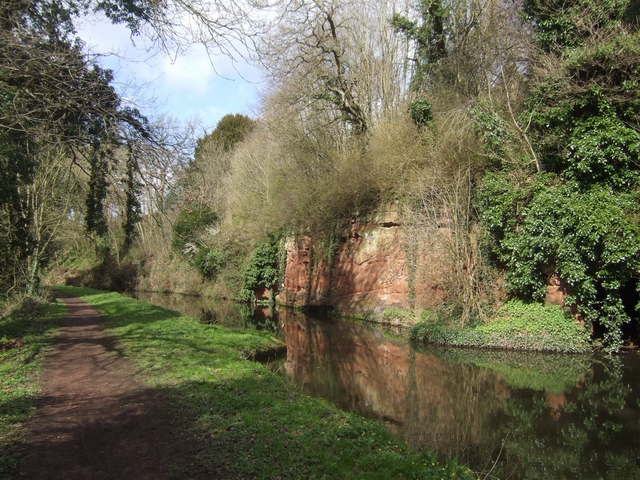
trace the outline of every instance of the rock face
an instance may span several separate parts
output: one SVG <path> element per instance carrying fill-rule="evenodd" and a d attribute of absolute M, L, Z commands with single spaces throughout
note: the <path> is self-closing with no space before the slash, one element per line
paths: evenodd
<path fill-rule="evenodd" d="M 559 276 L 554 274 L 548 279 L 547 283 L 545 299 L 545 305 L 555 305 L 564 306 L 564 300 L 568 293 L 568 288 L 566 284 L 561 280 Z"/>
<path fill-rule="evenodd" d="M 360 221 L 353 221 L 348 229 L 343 231 L 337 245 L 332 249 L 315 243 L 310 236 L 291 237 L 286 244 L 286 264 L 283 282 L 276 297 L 278 303 L 291 307 L 332 307 L 342 314 L 374 314 L 390 309 L 421 311 L 436 308 L 447 301 L 452 270 L 447 254 L 447 243 L 452 233 L 446 228 L 439 228 L 426 237 L 401 226 L 398 213 L 391 211 Z M 568 287 L 555 275 L 548 283 L 546 303 L 563 305 Z M 262 291 L 263 298 L 269 298 Z"/>
<path fill-rule="evenodd" d="M 407 262 L 402 233 L 396 212 L 389 212 L 363 222 L 354 221 L 349 229 L 344 231 L 336 250 L 327 255 L 307 236 L 288 240 L 286 247 L 286 265 L 283 285 L 277 298 L 278 303 L 293 307 L 330 306 L 341 312 L 350 314 L 369 313 L 386 309 L 409 309 L 409 287 Z"/>

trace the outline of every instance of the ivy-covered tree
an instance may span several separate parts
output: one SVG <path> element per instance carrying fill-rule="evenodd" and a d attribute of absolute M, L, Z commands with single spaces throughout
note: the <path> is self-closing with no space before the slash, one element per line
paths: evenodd
<path fill-rule="evenodd" d="M 413 90 L 420 89 L 427 80 L 428 76 L 437 65 L 439 61 L 447 56 L 448 52 L 447 41 L 449 25 L 449 10 L 442 0 L 421 0 L 416 4 L 417 18 L 413 19 L 406 15 L 395 13 L 391 19 L 391 26 L 415 43 L 413 60 L 414 67 L 411 84 Z"/>
<path fill-rule="evenodd" d="M 40 159 L 49 157 L 47 153 L 52 147 L 63 152 L 69 167 L 80 166 L 89 177 L 85 216 L 88 231 L 102 235 L 106 233 L 104 205 L 110 167 L 115 163 L 114 151 L 122 146 L 125 138 L 149 139 L 149 131 L 146 121 L 138 111 L 124 106 L 112 85 L 113 77 L 111 72 L 91 63 L 84 54 L 82 42 L 74 37 L 73 18 L 85 12 L 103 10 L 115 23 L 126 23 L 134 32 L 146 19 L 141 1 L 115 2 L 10 0 L 0 4 L 0 134 L 0 214 L 3 218 L 0 243 L 7 246 L 1 250 L 2 282 L 5 287 L 20 287 L 25 284 L 28 270 L 29 285 L 38 285 L 34 275 L 41 271 L 43 248 L 38 238 L 31 193 L 35 176 L 40 169 Z"/>

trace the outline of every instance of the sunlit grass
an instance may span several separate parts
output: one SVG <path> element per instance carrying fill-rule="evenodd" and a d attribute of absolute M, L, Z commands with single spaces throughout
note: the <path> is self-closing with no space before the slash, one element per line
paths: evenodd
<path fill-rule="evenodd" d="M 412 478 L 430 479 L 473 477 L 468 469 L 454 464 L 439 464 L 431 453 L 413 451 L 377 423 L 340 410 L 325 401 L 301 394 L 283 379 L 273 374 L 264 365 L 246 360 L 251 353 L 278 345 L 278 340 L 261 331 L 235 331 L 212 325 L 206 325 L 183 315 L 112 293 L 103 293 L 87 289 L 64 288 L 67 292 L 80 295 L 104 314 L 108 324 L 107 334 L 116 337 L 120 353 L 132 359 L 139 369 L 141 379 L 156 390 L 166 400 L 184 435 L 199 439 L 205 447 L 197 454 L 197 469 L 220 478 L 377 478 L 381 479 Z"/>
<path fill-rule="evenodd" d="M 54 335 L 66 311 L 66 307 L 59 303 L 38 304 L 34 302 L 27 313 L 18 312 L 5 317 L 0 317 L 0 478 L 9 478 L 9 473 L 18 466 L 20 447 L 23 441 L 21 428 L 26 420 L 35 413 L 37 397 L 40 391 L 40 378 L 42 373 L 44 349 L 52 343 Z"/>

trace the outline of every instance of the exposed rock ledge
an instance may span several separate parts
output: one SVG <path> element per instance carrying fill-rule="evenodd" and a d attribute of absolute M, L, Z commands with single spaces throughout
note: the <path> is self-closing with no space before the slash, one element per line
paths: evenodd
<path fill-rule="evenodd" d="M 388 212 L 365 222 L 353 222 L 350 229 L 344 231 L 333 259 L 324 258 L 324 253 L 318 252 L 311 238 L 307 236 L 288 239 L 286 246 L 286 264 L 284 281 L 276 300 L 283 305 L 295 307 L 330 306 L 345 314 L 371 313 L 383 309 L 409 309 L 409 287 L 407 261 L 401 229 L 396 212 Z"/>

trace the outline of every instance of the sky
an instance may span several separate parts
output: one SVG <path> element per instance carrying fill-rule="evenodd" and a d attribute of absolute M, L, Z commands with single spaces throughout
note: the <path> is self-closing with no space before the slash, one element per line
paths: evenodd
<path fill-rule="evenodd" d="M 160 111 L 184 122 L 196 119 L 206 132 L 211 132 L 222 116 L 231 113 L 240 113 L 254 117 L 257 108 L 261 77 L 259 70 L 241 61 L 233 64 L 229 58 L 220 56 L 209 59 L 203 46 L 194 46 L 185 54 L 173 59 L 161 52 L 146 52 L 144 38 L 136 37 L 132 43 L 129 30 L 124 26 L 111 24 L 105 17 L 83 21 L 78 24 L 78 36 L 84 40 L 91 51 L 97 53 L 117 52 L 119 54 L 100 57 L 99 64 L 114 71 L 116 87 L 123 98 L 140 98 L 140 92 L 134 93 L 123 85 L 134 83 L 142 88 L 143 96 L 147 99 L 155 99 Z M 143 105 L 139 106 L 143 114 L 157 114 Z"/>

